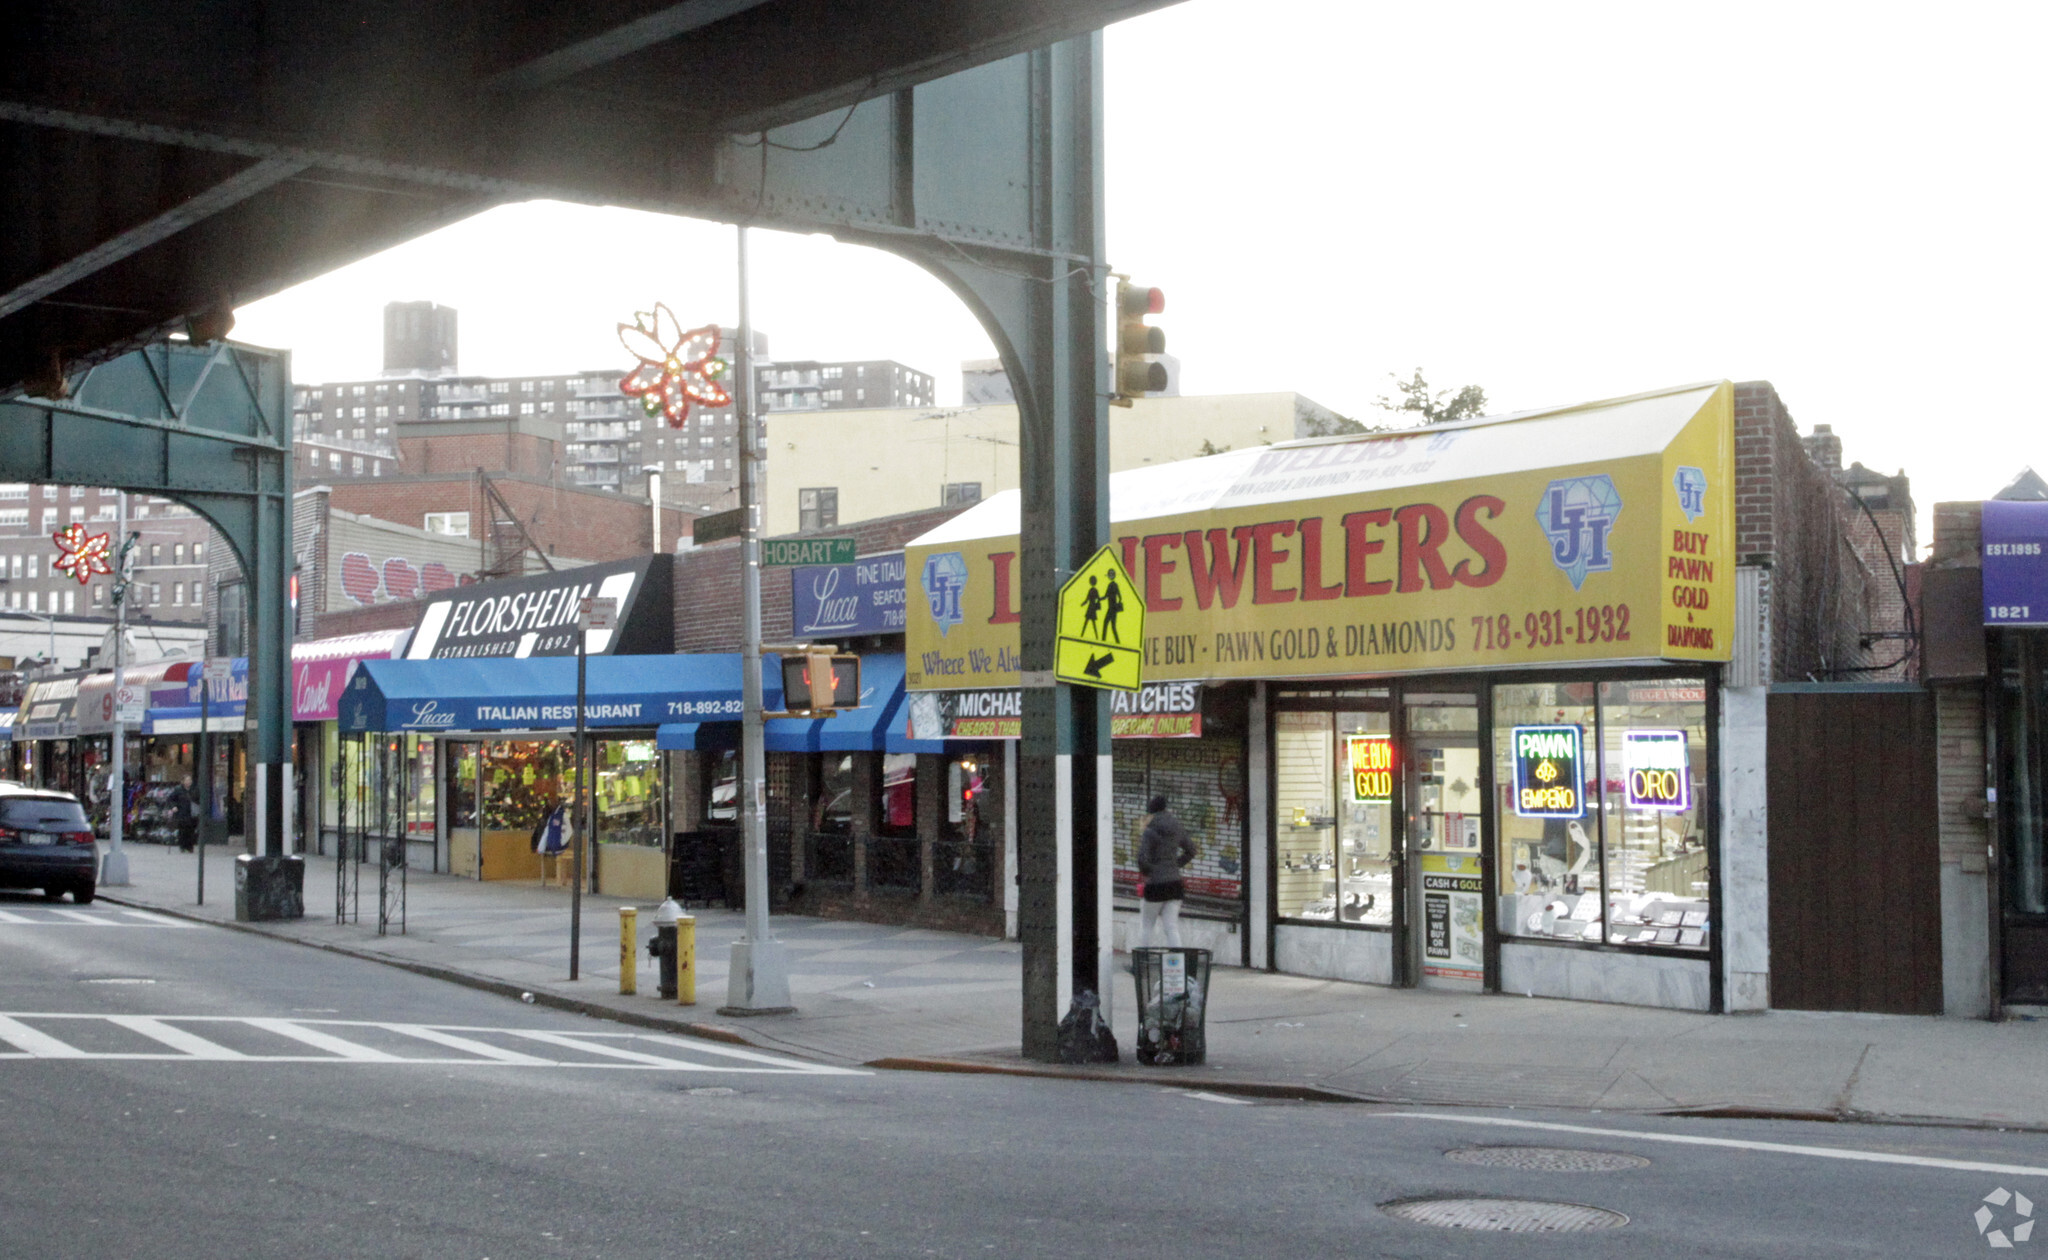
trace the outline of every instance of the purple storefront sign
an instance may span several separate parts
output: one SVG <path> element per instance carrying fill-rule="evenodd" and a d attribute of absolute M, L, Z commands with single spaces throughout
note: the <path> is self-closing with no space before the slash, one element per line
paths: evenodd
<path fill-rule="evenodd" d="M 1989 500 L 1982 505 L 1982 580 L 1985 624 L 1999 626 L 2048 626 L 2048 502 Z"/>

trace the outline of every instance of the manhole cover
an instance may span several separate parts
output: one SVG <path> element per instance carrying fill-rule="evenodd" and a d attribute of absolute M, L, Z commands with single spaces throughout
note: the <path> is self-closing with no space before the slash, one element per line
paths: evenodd
<path fill-rule="evenodd" d="M 1463 1196 L 1431 1196 L 1392 1201 L 1381 1206 L 1382 1211 L 1397 1219 L 1438 1227 L 1500 1232 L 1578 1232 L 1619 1227 L 1628 1223 L 1628 1217 L 1620 1213 L 1585 1205 L 1516 1199 Z"/>
<path fill-rule="evenodd" d="M 1449 1150 L 1445 1156 L 1452 1161 L 1466 1164 L 1527 1170 L 1565 1172 L 1612 1172 L 1646 1167 L 1651 1162 L 1646 1158 L 1626 1153 L 1536 1146 L 1482 1146 Z"/>

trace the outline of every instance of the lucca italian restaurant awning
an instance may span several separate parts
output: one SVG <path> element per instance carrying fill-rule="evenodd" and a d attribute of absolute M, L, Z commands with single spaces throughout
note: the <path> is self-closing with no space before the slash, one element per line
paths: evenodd
<path fill-rule="evenodd" d="M 1286 443 L 1117 473 L 1110 478 L 1112 533 L 1145 607 L 1145 681 L 1353 676 L 1568 663 L 1727 660 L 1733 621 L 1732 386 L 1720 382 L 1460 425 Z M 1019 493 L 1007 490 L 945 523 L 908 546 L 907 687 L 912 691 L 1016 686 L 1019 679 Z"/>
<path fill-rule="evenodd" d="M 466 732 L 557 730 L 575 726 L 577 661 L 570 656 L 524 658 L 462 658 L 423 660 L 365 660 L 356 668 L 339 703 L 339 729 L 345 733 L 373 731 Z M 585 725 L 600 728 L 654 728 L 673 722 L 738 721 L 741 712 L 740 657 L 736 654 L 588 657 L 584 712 Z M 780 707 L 779 671 L 774 671 L 766 703 Z"/>

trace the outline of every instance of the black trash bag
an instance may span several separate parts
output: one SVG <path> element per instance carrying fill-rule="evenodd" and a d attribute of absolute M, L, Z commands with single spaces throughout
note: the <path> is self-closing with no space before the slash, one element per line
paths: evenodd
<path fill-rule="evenodd" d="M 1058 1054 L 1060 1062 L 1070 1064 L 1114 1063 L 1119 1061 L 1118 1044 L 1108 1024 L 1102 1017 L 1098 995 L 1091 990 L 1083 990 L 1075 995 L 1069 1011 L 1061 1020 L 1058 1030 Z"/>

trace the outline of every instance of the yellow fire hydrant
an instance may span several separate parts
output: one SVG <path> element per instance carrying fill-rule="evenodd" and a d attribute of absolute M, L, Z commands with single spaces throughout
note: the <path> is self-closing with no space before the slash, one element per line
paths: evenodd
<path fill-rule="evenodd" d="M 695 959 L 695 921 L 693 916 L 680 915 L 676 922 L 677 960 L 677 996 L 679 1004 L 692 1005 L 696 1004 Z"/>
<path fill-rule="evenodd" d="M 620 995 L 634 995 L 637 991 L 637 907 L 621 907 L 619 911 L 620 919 L 620 958 L 619 989 Z"/>

